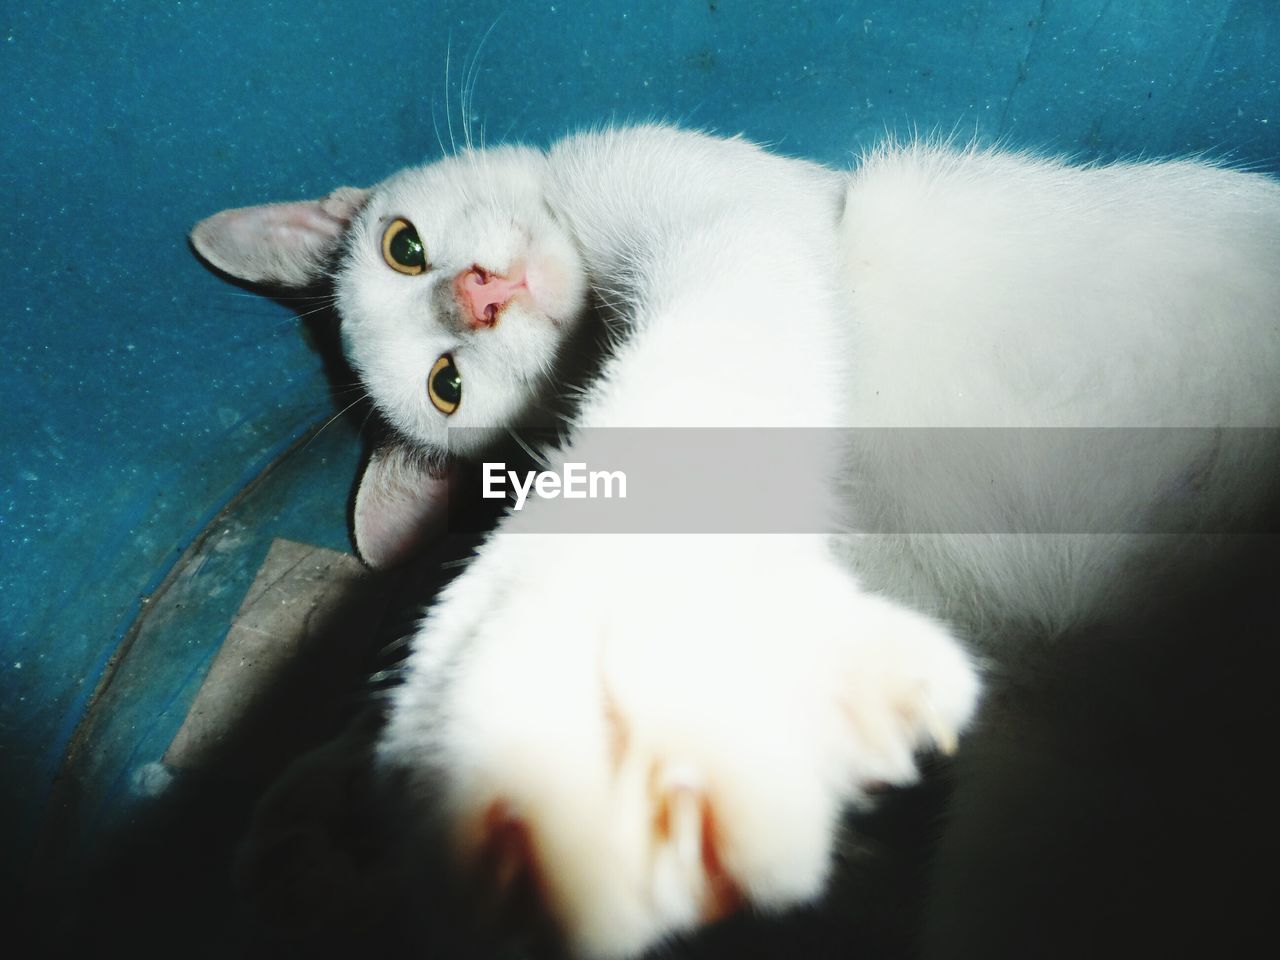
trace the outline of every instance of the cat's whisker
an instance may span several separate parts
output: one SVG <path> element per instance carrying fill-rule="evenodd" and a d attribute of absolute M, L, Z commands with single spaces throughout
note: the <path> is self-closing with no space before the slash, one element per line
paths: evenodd
<path fill-rule="evenodd" d="M 278 301 L 315 301 L 326 300 L 330 302 L 336 302 L 336 297 L 332 295 L 302 295 L 294 296 L 272 295 L 270 299 Z M 263 294 L 232 291 L 216 291 L 217 295 L 231 297 L 243 298 L 261 302 L 263 298 Z"/>
<path fill-rule="evenodd" d="M 404 634 L 380 649 L 378 655 L 381 657 L 397 653 L 405 649 L 412 641 L 416 632 L 416 630 Z M 458 564 L 458 561 L 450 561 L 446 563 Z M 441 564 L 442 567 L 447 564 Z"/>
<path fill-rule="evenodd" d="M 341 402 L 357 393 L 357 389 L 349 388 L 333 389 L 332 394 L 333 398 Z M 365 397 L 357 397 L 355 402 L 359 402 Z M 372 416 L 372 408 L 371 406 L 369 416 Z M 370 394 L 365 394 L 366 398 Z"/>
<path fill-rule="evenodd" d="M 450 103 L 451 67 L 451 31 L 446 41 L 445 82 L 445 100 L 446 124 L 449 135 L 450 147 L 448 155 L 452 156 L 457 154 L 457 145 L 454 133 Z"/>
<path fill-rule="evenodd" d="M 218 313 L 233 316 L 240 316 L 271 321 L 271 325 L 275 325 L 281 322 L 281 313 L 277 310 L 271 309 L 268 305 L 264 304 L 265 309 L 242 309 L 239 304 L 234 306 L 222 305 L 216 305 L 211 308 Z M 285 317 L 286 321 L 291 321 L 294 315 L 289 313 Z"/>
<path fill-rule="evenodd" d="M 403 666 L 397 666 L 376 671 L 366 678 L 366 682 L 370 685 L 374 685 L 385 682 L 389 680 L 399 680 L 405 676 L 408 672 L 408 668 Z M 407 642 L 409 636 L 401 639 Z M 403 641 L 395 641 L 400 644 Z"/>
<path fill-rule="evenodd" d="M 551 468 L 551 464 L 549 459 L 535 449 L 520 436 L 519 431 L 509 426 L 506 431 L 528 456 L 537 463 L 545 470 Z"/>
<path fill-rule="evenodd" d="M 294 314 L 294 319 L 300 320 L 313 315 L 327 311 L 333 310 L 333 303 L 326 303 L 303 312 Z"/>
<path fill-rule="evenodd" d="M 340 383 L 336 383 L 332 385 L 333 389 L 338 390 L 350 390 L 365 387 L 364 381 L 360 379 L 355 379 L 357 380 Z"/>
<path fill-rule="evenodd" d="M 332 416 L 307 440 L 302 449 L 305 450 L 331 425 L 358 404 L 369 398 L 369 394 L 365 391 L 362 395 Z"/>
<path fill-rule="evenodd" d="M 474 553 L 468 556 L 447 561 L 443 561 L 438 565 L 443 569 L 458 569 L 466 567 L 474 561 L 477 555 Z"/>
<path fill-rule="evenodd" d="M 459 88 L 459 105 L 461 116 L 465 150 L 470 154 L 474 152 L 471 131 L 469 88 L 471 81 L 471 71 L 479 52 L 478 47 L 474 56 L 468 61 L 464 61 L 463 72 Z"/>
<path fill-rule="evenodd" d="M 470 129 L 471 119 L 474 108 L 474 97 L 480 71 L 479 63 L 485 44 L 504 14 L 500 12 L 495 18 L 481 38 L 471 60 L 469 71 L 469 82 L 465 75 L 461 95 L 461 106 L 463 111 L 464 127 L 466 131 L 466 140 L 468 151 L 474 148 Z M 482 134 L 480 144 L 482 150 L 484 146 Z"/>
<path fill-rule="evenodd" d="M 284 333 L 287 328 L 291 328 L 299 321 L 310 315 L 334 310 L 333 304 L 327 304 L 299 314 L 291 312 L 281 316 L 275 312 L 267 313 L 238 310 L 222 311 L 240 315 L 252 316 L 269 322 L 260 326 L 259 330 L 265 331 L 269 336 L 273 337 Z"/>
<path fill-rule="evenodd" d="M 412 634 L 405 634 L 381 648 L 378 652 L 379 657 L 396 654 L 403 650 L 409 645 L 412 640 Z"/>
<path fill-rule="evenodd" d="M 362 388 L 356 387 L 346 387 L 342 388 L 331 388 L 331 395 L 337 399 L 345 399 L 345 397 L 350 396 L 362 390 Z"/>
<path fill-rule="evenodd" d="M 463 72 L 459 88 L 459 106 L 463 138 L 464 150 L 469 155 L 474 154 L 471 131 L 470 111 L 468 97 L 468 89 L 470 69 L 470 65 L 464 61 Z"/>
<path fill-rule="evenodd" d="M 499 139 L 498 143 L 506 143 L 519 118 L 515 118 L 510 122 Z"/>
<path fill-rule="evenodd" d="M 366 413 L 359 426 L 358 431 L 361 435 L 365 435 L 367 431 L 370 421 L 374 419 L 376 412 L 375 408 L 371 405 L 367 413 Z"/>
<path fill-rule="evenodd" d="M 439 128 L 435 97 L 431 101 L 431 108 L 432 126 L 440 151 L 442 157 L 450 155 L 445 145 Z"/>

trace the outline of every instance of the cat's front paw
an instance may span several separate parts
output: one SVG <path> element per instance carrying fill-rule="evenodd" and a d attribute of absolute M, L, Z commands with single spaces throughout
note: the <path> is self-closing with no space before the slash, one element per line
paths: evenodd
<path fill-rule="evenodd" d="M 907 783 L 916 777 L 915 753 L 924 747 L 952 748 L 974 709 L 979 687 L 973 666 L 958 644 L 933 620 L 864 592 L 833 563 L 817 538 L 583 538 L 511 545 L 470 583 L 461 582 L 418 639 L 410 677 L 400 694 L 380 747 L 383 761 L 416 777 L 424 795 L 444 791 L 445 813 L 464 860 L 495 893 L 532 892 L 577 954 L 599 958 L 632 956 L 663 937 L 718 918 L 745 904 L 778 909 L 817 897 L 827 879 L 842 811 L 874 785 Z"/>

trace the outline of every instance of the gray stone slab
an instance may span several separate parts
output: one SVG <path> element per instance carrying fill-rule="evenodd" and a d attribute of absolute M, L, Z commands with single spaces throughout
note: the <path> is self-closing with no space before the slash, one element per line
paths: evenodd
<path fill-rule="evenodd" d="M 318 658 L 331 663 L 335 645 L 342 645 L 343 635 L 364 629 L 380 617 L 380 591 L 370 590 L 371 575 L 354 555 L 276 538 L 247 593 L 185 719 L 163 757 L 163 763 L 178 769 L 198 769 L 223 761 L 226 750 L 234 740 L 240 750 L 245 722 L 269 709 L 289 711 L 288 704 L 271 703 L 301 662 Z M 258 746 L 277 724 L 253 723 Z"/>

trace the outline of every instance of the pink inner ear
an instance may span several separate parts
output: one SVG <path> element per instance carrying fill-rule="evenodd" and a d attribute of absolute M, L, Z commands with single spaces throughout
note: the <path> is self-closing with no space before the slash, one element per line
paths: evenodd
<path fill-rule="evenodd" d="M 361 556 L 372 568 L 386 568 L 408 561 L 445 530 L 447 523 L 448 489 L 455 471 L 449 466 L 431 468 L 422 457 L 401 446 L 379 448 L 373 455 L 360 481 L 354 512 L 354 534 L 356 546 Z"/>
<path fill-rule="evenodd" d="M 233 276 L 253 282 L 275 282 L 298 286 L 314 281 L 323 273 L 326 258 L 367 197 L 367 191 L 344 186 L 323 199 L 291 203 L 268 204 L 222 211 L 196 225 L 190 236 L 195 247 L 209 262 Z"/>
<path fill-rule="evenodd" d="M 263 208 L 265 212 L 275 215 L 264 218 L 267 229 L 295 230 L 325 239 L 333 239 L 339 236 L 345 228 L 346 223 L 328 214 L 319 203 L 299 203 Z"/>
<path fill-rule="evenodd" d="M 338 219 L 326 212 L 318 200 L 287 204 L 274 204 L 228 211 L 226 225 L 231 242 L 242 249 L 249 250 L 264 243 L 275 249 L 277 255 L 287 259 L 310 258 L 327 249 L 346 229 L 347 221 Z"/>

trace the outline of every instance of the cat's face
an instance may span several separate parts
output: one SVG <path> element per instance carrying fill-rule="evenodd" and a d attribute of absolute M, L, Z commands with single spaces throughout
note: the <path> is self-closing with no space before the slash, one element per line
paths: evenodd
<path fill-rule="evenodd" d="M 373 190 L 349 226 L 335 282 L 345 351 L 378 407 L 397 429 L 414 440 L 461 455 L 473 453 L 496 431 L 536 415 L 539 399 L 556 388 L 549 379 L 558 351 L 585 311 L 587 280 L 575 243 L 543 199 L 544 155 L 525 148 L 502 148 L 455 156 L 426 167 L 401 171 Z"/>

